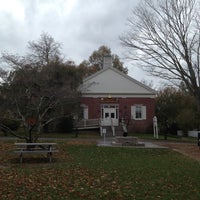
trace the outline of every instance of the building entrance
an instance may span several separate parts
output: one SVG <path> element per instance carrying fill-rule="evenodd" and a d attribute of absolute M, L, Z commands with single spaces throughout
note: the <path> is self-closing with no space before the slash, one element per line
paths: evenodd
<path fill-rule="evenodd" d="M 103 126 L 112 126 L 110 125 L 118 126 L 118 105 L 102 105 L 101 114 L 101 121 Z"/>

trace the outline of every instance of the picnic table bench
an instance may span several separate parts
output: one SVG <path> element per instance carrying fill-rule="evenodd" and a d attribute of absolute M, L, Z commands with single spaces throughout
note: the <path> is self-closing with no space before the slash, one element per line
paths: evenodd
<path fill-rule="evenodd" d="M 56 143 L 15 143 L 16 149 L 14 152 L 14 153 L 18 153 L 20 157 L 20 163 L 22 163 L 23 159 L 23 154 L 35 154 L 40 153 L 38 154 L 46 153 L 49 159 L 49 162 L 52 162 L 52 154 L 59 151 L 55 148 Z"/>

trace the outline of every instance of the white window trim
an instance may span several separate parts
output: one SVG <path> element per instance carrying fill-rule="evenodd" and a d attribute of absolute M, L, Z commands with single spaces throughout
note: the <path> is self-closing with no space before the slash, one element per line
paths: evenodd
<path fill-rule="evenodd" d="M 136 105 L 132 105 L 131 108 L 131 119 L 138 120 L 146 120 L 146 106 L 139 104 L 134 104 Z M 136 118 L 136 107 L 139 106 L 141 107 L 141 113 L 142 111 L 141 116 L 142 114 L 141 118 Z"/>
<path fill-rule="evenodd" d="M 84 104 L 81 104 L 81 108 L 83 112 L 83 119 L 87 120 L 88 118 L 88 106 Z"/>

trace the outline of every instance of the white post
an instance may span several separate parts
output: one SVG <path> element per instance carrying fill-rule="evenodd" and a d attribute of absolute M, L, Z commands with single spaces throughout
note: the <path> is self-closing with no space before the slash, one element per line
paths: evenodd
<path fill-rule="evenodd" d="M 127 136 L 127 131 L 127 127 L 123 118 L 122 117 L 121 125 L 122 123 L 123 135 L 123 136 Z M 126 135 L 124 135 L 125 133 Z"/>
<path fill-rule="evenodd" d="M 104 136 L 104 146 L 106 143 L 106 131 L 105 127 L 102 131 Z"/>
<path fill-rule="evenodd" d="M 154 138 L 158 139 L 158 131 L 157 118 L 155 115 L 153 118 L 153 128 L 154 134 Z"/>

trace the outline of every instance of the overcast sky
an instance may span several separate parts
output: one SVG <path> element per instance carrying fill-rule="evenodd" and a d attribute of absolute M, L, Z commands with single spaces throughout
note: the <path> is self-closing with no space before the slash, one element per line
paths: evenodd
<path fill-rule="evenodd" d="M 120 45 L 119 36 L 128 29 L 127 25 L 127 18 L 131 16 L 132 9 L 135 7 L 140 0 L 0 0 L 0 52 L 6 51 L 10 53 L 16 53 L 23 56 L 27 50 L 27 45 L 28 41 L 37 41 L 43 32 L 47 33 L 53 37 L 55 41 L 62 44 L 62 51 L 66 58 L 73 60 L 77 64 L 86 59 L 91 55 L 93 51 L 98 49 L 100 46 L 105 45 L 111 48 L 112 53 L 117 54 L 129 69 L 129 75 L 140 81 L 146 77 L 145 73 L 145 72 L 131 66 L 130 62 L 124 59 L 124 55 L 125 49 Z M 153 78 L 147 78 L 150 80 Z"/>

